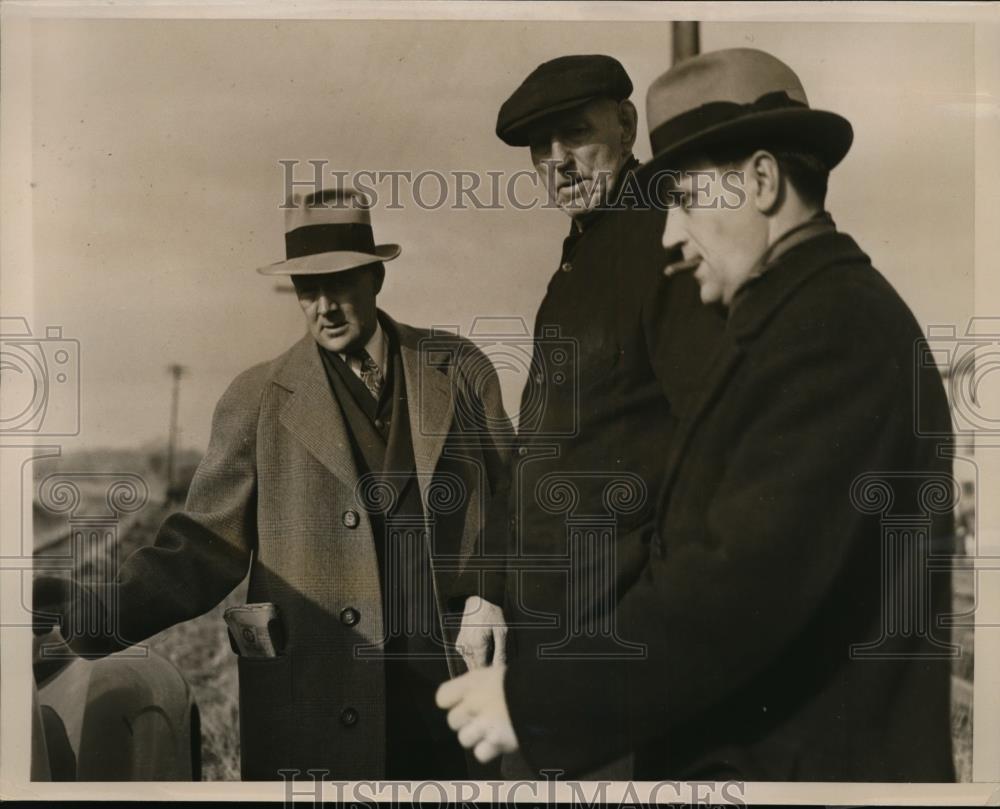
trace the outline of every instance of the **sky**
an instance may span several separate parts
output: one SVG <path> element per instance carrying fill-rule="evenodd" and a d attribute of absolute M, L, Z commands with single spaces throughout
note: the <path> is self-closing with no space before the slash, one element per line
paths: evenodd
<path fill-rule="evenodd" d="M 170 363 L 186 366 L 179 405 L 183 444 L 200 449 L 207 443 L 213 406 L 230 381 L 244 368 L 279 355 L 306 331 L 297 302 L 254 268 L 283 259 L 283 170 L 279 160 L 302 160 L 301 180 L 309 176 L 305 160 L 324 160 L 331 170 L 516 172 L 530 168 L 527 150 L 507 147 L 493 134 L 498 107 L 529 71 L 544 60 L 568 53 L 607 53 L 621 60 L 632 78 L 641 121 L 636 156 L 649 157 L 644 110 L 645 88 L 671 64 L 670 23 L 35 19 L 32 24 L 31 84 L 35 331 L 54 324 L 80 345 L 81 430 L 64 449 L 141 446 L 165 439 L 169 415 Z M 828 206 L 841 229 L 852 234 L 926 325 L 964 324 L 973 312 L 973 28 L 965 24 L 704 23 L 702 50 L 739 46 L 766 49 L 796 69 L 814 106 L 842 113 L 855 124 L 855 146 L 832 178 Z M 421 210 L 405 197 L 401 210 L 375 206 L 375 240 L 402 244 L 402 256 L 390 264 L 379 304 L 398 320 L 422 326 L 454 326 L 467 335 L 476 322 L 530 331 L 539 301 L 555 268 L 569 220 L 558 210 Z M 515 411 L 523 375 L 507 369 L 500 376 L 508 409 Z"/>

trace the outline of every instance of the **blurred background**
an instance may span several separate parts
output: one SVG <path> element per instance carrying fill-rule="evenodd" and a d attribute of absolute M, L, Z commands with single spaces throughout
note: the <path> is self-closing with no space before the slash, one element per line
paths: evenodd
<path fill-rule="evenodd" d="M 530 167 L 527 150 L 507 148 L 493 133 L 498 106 L 536 64 L 562 54 L 602 52 L 618 57 L 633 78 L 640 115 L 639 159 L 649 157 L 643 108 L 645 89 L 673 60 L 671 23 L 34 19 L 31 48 L 35 335 L 53 326 L 52 340 L 68 341 L 70 378 L 79 388 L 78 433 L 61 439 L 62 455 L 35 463 L 36 483 L 59 471 L 139 474 L 149 486 L 149 502 L 118 526 L 118 557 L 151 540 L 161 519 L 182 497 L 207 441 L 213 405 L 239 371 L 282 352 L 305 331 L 297 303 L 253 269 L 283 258 L 284 160 L 301 160 L 296 179 L 311 179 L 309 160 L 323 160 L 331 171 L 500 172 L 506 176 Z M 838 111 L 855 124 L 855 146 L 832 178 L 828 204 L 840 228 L 852 234 L 902 295 L 925 328 L 944 325 L 963 333 L 973 310 L 973 28 L 963 24 L 739 23 L 701 23 L 699 48 L 754 47 L 772 52 L 799 73 L 813 106 Z M 404 192 L 400 209 L 377 206 L 373 218 L 377 242 L 400 242 L 403 256 L 390 264 L 380 305 L 401 322 L 471 331 L 478 318 L 503 318 L 508 330 L 528 329 L 557 261 L 569 221 L 557 210 L 421 210 Z M 239 778 L 235 662 L 227 644 L 220 610 L 242 596 L 238 592 L 211 614 L 160 634 L 149 644 L 183 671 L 201 709 L 203 778 Z M 955 740 L 960 776 L 971 778 L 972 629 L 957 630 L 964 655 L 955 663 Z M 34 515 L 36 552 L 52 554 L 67 537 L 67 517 L 37 502 Z M 975 479 L 972 464 L 957 464 L 964 499 L 958 517 L 964 548 L 973 542 Z M 525 368 L 500 369 L 505 402 L 515 416 Z M 955 602 L 961 612 L 973 608 L 972 581 L 959 576 Z"/>

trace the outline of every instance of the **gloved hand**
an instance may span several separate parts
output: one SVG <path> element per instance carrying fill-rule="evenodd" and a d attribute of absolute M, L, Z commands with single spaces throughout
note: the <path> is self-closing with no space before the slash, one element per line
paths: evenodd
<path fill-rule="evenodd" d="M 55 627 L 61 627 L 73 595 L 74 582 L 70 579 L 44 574 L 39 574 L 34 577 L 32 585 L 32 627 L 35 635 L 48 634 Z"/>
<path fill-rule="evenodd" d="M 33 580 L 32 599 L 33 631 L 36 636 L 45 635 L 57 627 L 63 640 L 77 655 L 90 659 L 101 657 L 115 652 L 125 647 L 110 629 L 111 625 L 101 591 L 92 589 L 73 579 L 38 573 Z M 77 630 L 82 627 L 91 628 L 82 634 Z"/>

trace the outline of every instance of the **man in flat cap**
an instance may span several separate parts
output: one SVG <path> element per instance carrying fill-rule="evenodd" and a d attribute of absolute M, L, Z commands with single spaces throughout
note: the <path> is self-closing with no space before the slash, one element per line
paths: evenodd
<path fill-rule="evenodd" d="M 680 416 L 697 390 L 699 377 L 723 326 L 720 313 L 699 304 L 697 286 L 690 277 L 665 278 L 662 271 L 670 259 L 661 244 L 665 210 L 646 198 L 634 174 L 638 162 L 632 154 L 638 120 L 629 77 L 618 60 L 602 55 L 573 55 L 546 62 L 533 71 L 500 108 L 495 132 L 507 144 L 528 148 L 533 165 L 553 202 L 571 217 L 570 229 L 535 320 L 533 365 L 522 396 L 517 451 L 513 459 L 511 523 L 513 534 L 506 612 L 510 625 L 511 649 L 522 672 L 547 668 L 565 653 L 561 646 L 573 632 L 610 632 L 624 655 L 642 652 L 627 641 L 630 626 L 607 627 L 616 593 L 639 574 L 655 525 L 656 497 L 667 472 L 664 460 Z M 506 695 L 518 733 L 538 720 L 535 707 L 540 695 L 527 674 L 524 679 L 507 679 Z M 474 689 L 481 679 L 498 695 L 503 672 L 494 668 L 461 682 Z M 573 679 L 589 680 L 599 673 L 589 660 L 577 661 Z M 557 760 L 529 755 L 528 769 L 536 775 Z M 560 361 L 569 343 L 575 353 L 573 368 Z M 509 775 L 525 774 L 512 758 L 504 767 Z M 572 510 L 557 502 L 562 491 L 571 492 Z M 579 722 L 590 728 L 586 705 L 579 706 Z M 630 773 L 617 766 L 611 774 L 622 779 Z"/>
<path fill-rule="evenodd" d="M 398 245 L 375 245 L 368 207 L 359 195 L 346 189 L 293 196 L 286 209 L 286 259 L 259 272 L 291 278 L 309 333 L 279 357 L 241 373 L 224 394 L 215 411 L 209 448 L 192 482 L 185 508 L 166 519 L 154 543 L 126 559 L 113 584 L 89 593 L 52 578 L 36 581 L 35 608 L 63 616 L 62 631 L 71 647 L 86 655 L 107 654 L 209 610 L 249 575 L 248 606 L 230 615 L 238 657 L 242 778 L 270 780 L 317 771 L 332 779 L 450 779 L 467 777 L 468 761 L 433 701 L 440 683 L 466 668 L 455 650 L 456 640 L 469 666 L 485 664 L 491 642 L 502 655 L 502 581 L 492 586 L 473 561 L 490 550 L 487 515 L 508 484 L 506 453 L 511 437 L 493 367 L 466 339 L 431 334 L 395 321 L 375 306 L 388 262 L 400 254 Z M 96 607 L 102 634 L 72 629 Z"/>
<path fill-rule="evenodd" d="M 672 445 L 651 552 L 617 604 L 617 623 L 631 628 L 648 653 L 641 662 L 608 661 L 597 678 L 578 677 L 570 663 L 524 669 L 516 659 L 506 671 L 506 695 L 537 694 L 533 703 L 509 700 L 517 741 L 526 757 L 573 773 L 625 750 L 622 737 L 603 728 L 623 725 L 636 755 L 636 778 L 775 781 L 954 781 L 949 717 L 950 659 L 958 652 L 941 632 L 951 602 L 947 570 L 957 495 L 951 472 L 949 410 L 939 373 L 911 311 L 851 237 L 839 231 L 824 206 L 829 173 L 848 152 L 854 133 L 846 118 L 810 107 L 799 79 L 788 66 L 762 51 L 738 49 L 709 53 L 677 64 L 649 88 L 647 110 L 656 171 L 676 199 L 663 236 L 664 246 L 683 252 L 666 273 L 694 272 L 703 301 L 728 309 L 724 339 L 708 365 L 704 386 L 687 412 Z M 451 700 L 470 745 L 485 733 L 511 744 L 502 713 L 480 693 L 468 707 L 463 697 Z M 573 644 L 578 654 L 610 649 L 605 638 Z M 595 722 L 580 724 L 581 705 Z"/>

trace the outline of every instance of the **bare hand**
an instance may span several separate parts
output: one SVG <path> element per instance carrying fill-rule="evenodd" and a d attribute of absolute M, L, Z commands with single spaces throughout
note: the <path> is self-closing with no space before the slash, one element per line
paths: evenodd
<path fill-rule="evenodd" d="M 492 663 L 505 663 L 505 649 L 507 629 L 501 608 L 477 596 L 471 596 L 466 601 L 461 627 L 456 641 L 456 645 L 467 666 L 471 670 L 483 667 L 489 664 L 492 656 Z"/>

